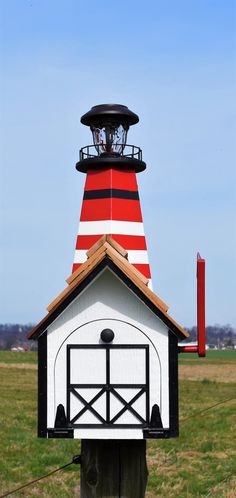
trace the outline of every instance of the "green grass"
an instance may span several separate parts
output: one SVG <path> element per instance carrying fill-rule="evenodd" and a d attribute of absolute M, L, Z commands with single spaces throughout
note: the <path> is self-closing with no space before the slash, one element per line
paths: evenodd
<path fill-rule="evenodd" d="M 216 498 L 226 497 L 231 498 L 235 497 L 234 491 L 236 484 L 232 476 L 236 474 L 236 462 L 235 421 L 236 400 L 219 405 L 199 416 L 193 416 L 198 412 L 222 400 L 236 396 L 236 383 L 219 383 L 210 379 L 203 381 L 180 381 L 180 438 L 165 440 L 149 440 L 147 453 L 149 473 L 147 498 L 193 498 L 210 496 Z M 36 435 L 37 417 L 37 373 L 35 369 L 20 368 L 14 363 L 36 363 L 36 353 L 18 353 L 0 352 L 0 363 L 9 363 L 0 369 L 1 378 L 0 387 L 1 394 L 0 413 L 0 438 L 1 442 L 0 463 L 0 495 L 69 462 L 73 455 L 80 453 L 80 442 L 75 440 L 54 440 L 38 439 Z M 78 496 L 79 480 L 79 466 L 74 465 L 26 489 L 12 495 L 13 497 L 57 497 L 62 498 Z M 213 358 L 221 363 L 222 359 Z"/>
<path fill-rule="evenodd" d="M 20 352 L 4 351 L 0 351 L 0 363 L 28 363 L 32 364 L 37 363 L 37 352 Z"/>
<path fill-rule="evenodd" d="M 36 434 L 37 426 L 37 374 L 36 370 L 1 368 L 1 396 L 0 415 L 1 419 L 0 432 L 1 447 L 0 460 L 1 484 L 0 493 L 16 487 L 40 476 L 70 461 L 73 455 L 80 452 L 80 441 L 38 439 Z M 35 497 L 39 495 L 43 497 L 69 497 L 73 495 L 71 490 L 77 486 L 79 481 L 78 466 L 74 466 L 63 472 L 38 484 L 17 493 L 17 496 Z"/>
<path fill-rule="evenodd" d="M 207 350 L 205 358 L 199 358 L 197 354 L 187 353 L 181 353 L 179 356 L 181 362 L 190 360 L 195 362 L 196 361 L 211 362 L 220 359 L 228 361 L 228 360 L 235 359 L 236 361 L 236 350 Z M 11 363 L 37 363 L 37 352 L 20 352 L 4 351 L 0 351 L 0 362 Z"/>
<path fill-rule="evenodd" d="M 236 350 L 233 350 L 229 349 L 227 350 L 207 350 L 206 352 L 206 356 L 203 361 L 207 360 L 222 359 L 228 360 L 229 359 L 236 359 Z M 198 360 L 199 358 L 197 354 L 193 353 L 180 353 L 179 357 L 181 358 L 179 359 L 185 359 Z M 201 360 L 203 359 L 202 357 Z"/>
<path fill-rule="evenodd" d="M 206 356 L 203 358 L 199 358 L 197 354 L 195 353 L 180 353 L 179 356 L 180 364 L 191 363 L 195 365 L 195 364 L 199 362 L 199 364 L 205 364 L 232 363 L 236 362 L 236 350 L 209 350 L 207 351 L 206 352 Z"/>
<path fill-rule="evenodd" d="M 210 489 L 230 474 L 236 474 L 236 449 L 234 433 L 235 429 L 235 416 L 236 400 L 218 406 L 200 416 L 192 416 L 198 412 L 222 400 L 236 396 L 236 384 L 207 383 L 195 381 L 182 381 L 180 385 L 180 437 L 174 440 L 150 441 L 148 445 L 151 458 L 149 468 L 150 475 L 148 490 L 153 493 L 149 496 L 182 497 L 205 497 Z M 228 496 L 223 494 L 221 488 L 221 496 Z"/>
<path fill-rule="evenodd" d="M 206 353 L 206 357 L 209 359 L 221 358 L 224 359 L 236 359 L 236 350 L 228 349 L 225 350 L 208 350 Z"/>

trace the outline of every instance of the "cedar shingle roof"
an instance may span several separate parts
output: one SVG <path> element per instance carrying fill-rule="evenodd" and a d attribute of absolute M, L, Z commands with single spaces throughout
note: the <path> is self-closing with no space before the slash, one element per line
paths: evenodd
<path fill-rule="evenodd" d="M 148 281 L 133 265 L 128 262 L 128 253 L 113 239 L 108 235 L 104 235 L 87 253 L 87 261 L 80 266 L 74 273 L 67 278 L 68 286 L 47 306 L 48 314 L 32 330 L 28 335 L 28 339 L 34 339 L 39 337 L 46 329 L 68 305 L 75 297 L 75 294 L 80 287 L 86 287 L 86 278 L 90 281 L 95 270 L 99 271 L 99 267 L 109 266 L 113 269 L 118 271 L 120 277 L 128 279 L 133 285 L 133 289 L 136 293 L 152 310 L 156 311 L 159 317 L 168 325 L 170 329 L 183 339 L 189 335 L 168 313 L 168 306 L 153 292 L 147 287 Z"/>

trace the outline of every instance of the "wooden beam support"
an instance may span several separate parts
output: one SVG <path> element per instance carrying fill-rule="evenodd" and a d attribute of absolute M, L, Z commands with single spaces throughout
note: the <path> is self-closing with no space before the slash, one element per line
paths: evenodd
<path fill-rule="evenodd" d="M 146 440 L 82 440 L 81 453 L 81 498 L 99 498 L 103 497 L 110 498 L 144 498 L 147 483 L 146 444 Z"/>

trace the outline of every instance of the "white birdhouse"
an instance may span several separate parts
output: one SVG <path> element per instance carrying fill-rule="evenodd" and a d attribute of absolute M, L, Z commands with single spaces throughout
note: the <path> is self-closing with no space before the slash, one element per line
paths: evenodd
<path fill-rule="evenodd" d="M 110 237 L 104 236 L 87 253 L 88 259 L 67 280 L 68 286 L 48 307 L 48 314 L 30 333 L 29 339 L 38 339 L 39 377 L 38 412 L 38 437 L 63 437 L 85 439 L 133 439 L 174 437 L 178 435 L 178 342 L 189 335 L 168 315 L 168 307 L 147 286 L 147 279 L 127 260 L 127 252 Z"/>

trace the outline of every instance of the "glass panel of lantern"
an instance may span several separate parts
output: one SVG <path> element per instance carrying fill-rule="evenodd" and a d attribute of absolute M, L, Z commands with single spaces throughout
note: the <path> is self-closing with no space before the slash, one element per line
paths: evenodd
<path fill-rule="evenodd" d="M 114 155 L 120 155 L 124 149 L 126 143 L 128 127 L 127 124 L 115 123 L 110 122 L 99 126 L 92 126 L 91 129 L 92 131 L 94 144 L 99 155 L 111 154 Z"/>

